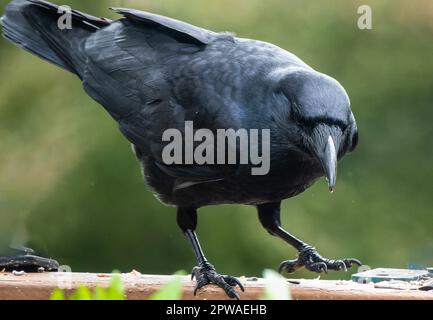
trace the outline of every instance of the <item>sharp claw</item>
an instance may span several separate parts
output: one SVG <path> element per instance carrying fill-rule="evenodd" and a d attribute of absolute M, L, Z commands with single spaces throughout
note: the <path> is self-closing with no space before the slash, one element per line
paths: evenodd
<path fill-rule="evenodd" d="M 344 270 L 344 272 L 347 272 L 347 268 L 348 268 L 345 263 L 346 262 L 342 262 L 342 264 L 341 262 L 342 268 L 340 268 Z"/>
<path fill-rule="evenodd" d="M 362 266 L 363 265 L 361 261 L 357 259 L 351 258 L 352 259 L 348 259 L 351 264 L 355 263 L 356 264 L 359 266 Z"/>
<path fill-rule="evenodd" d="M 236 279 L 237 281 L 237 283 L 242 292 L 246 291 L 245 290 L 244 286 L 243 285 L 240 281 Z"/>
<path fill-rule="evenodd" d="M 193 268 L 191 272 L 191 280 L 194 280 L 194 277 L 196 277 L 196 273 L 199 269 L 200 268 L 196 266 L 196 267 Z"/>
<path fill-rule="evenodd" d="M 228 296 L 233 299 L 240 300 L 240 296 L 239 295 L 233 287 L 227 285 L 227 283 L 223 283 L 222 286 L 221 286 Z"/>
<path fill-rule="evenodd" d="M 294 272 L 303 266 L 304 265 L 297 260 L 288 260 L 283 262 L 282 262 L 279 267 L 279 273 L 282 273 L 282 271 L 286 271 L 288 273 L 292 273 Z"/>
<path fill-rule="evenodd" d="M 225 281 L 225 282 L 232 286 L 232 287 L 239 286 L 242 291 L 245 291 L 244 287 L 240 281 L 236 278 L 231 276 L 225 276 L 223 277 Z"/>
<path fill-rule="evenodd" d="M 233 293 L 234 297 L 231 297 L 237 299 L 235 300 L 240 300 L 240 298 L 239 294 L 235 291 Z"/>
<path fill-rule="evenodd" d="M 359 265 L 357 266 L 362 266 L 362 264 L 358 259 L 354 259 L 353 258 L 349 259 L 344 259 L 343 261 L 346 267 L 346 268 L 350 268 L 354 265 L 353 264 Z"/>
<path fill-rule="evenodd" d="M 206 282 L 205 281 L 201 279 L 202 280 L 198 280 L 196 286 L 194 290 L 194 296 L 196 296 L 197 291 L 201 289 L 205 284 L 206 286 Z"/>
<path fill-rule="evenodd" d="M 237 278 L 230 276 L 222 276 L 218 274 L 212 266 L 208 265 L 204 266 L 195 267 L 192 271 L 191 276 L 192 280 L 195 276 L 197 282 L 194 291 L 194 296 L 196 296 L 197 292 L 203 287 L 208 284 L 214 284 L 222 288 L 225 292 L 230 298 L 239 300 L 240 298 L 239 294 L 236 292 L 235 287 L 239 286 L 242 291 L 245 291 L 245 289 L 241 282 Z"/>

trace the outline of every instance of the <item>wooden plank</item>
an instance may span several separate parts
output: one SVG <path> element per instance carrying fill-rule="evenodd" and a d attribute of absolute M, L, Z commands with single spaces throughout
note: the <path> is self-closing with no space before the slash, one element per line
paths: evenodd
<path fill-rule="evenodd" d="M 68 294 L 80 285 L 84 285 L 91 288 L 97 285 L 106 286 L 109 282 L 111 274 L 73 273 L 26 273 L 22 275 L 16 275 L 9 273 L 0 273 L 0 299 L 24 299 L 37 300 L 48 299 L 53 289 L 59 287 L 63 287 Z M 400 299 L 433 300 L 433 292 L 414 290 L 378 289 L 371 284 L 360 284 L 348 281 L 309 280 L 296 279 L 300 284 L 290 284 L 293 299 L 316 299 L 325 300 L 358 299 Z M 128 299 L 134 300 L 141 299 L 146 299 L 163 285 L 173 279 L 171 276 L 149 275 L 143 275 L 136 272 L 121 275 Z M 193 294 L 194 282 L 188 277 L 183 277 L 183 299 L 206 299 L 210 300 L 227 299 L 225 293 L 216 286 L 207 286 L 199 292 L 195 298 Z M 263 279 L 240 277 L 241 282 L 245 285 L 246 291 L 240 295 L 242 300 L 255 300 L 261 297 L 265 284 Z"/>

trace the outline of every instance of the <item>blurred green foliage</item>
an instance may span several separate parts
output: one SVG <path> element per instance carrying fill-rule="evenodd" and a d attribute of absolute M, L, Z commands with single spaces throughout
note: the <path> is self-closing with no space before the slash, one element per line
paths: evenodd
<path fill-rule="evenodd" d="M 313 67 L 338 79 L 349 92 L 360 133 L 359 149 L 340 163 L 336 192 L 330 196 L 323 180 L 298 197 L 285 201 L 282 209 L 284 226 L 295 235 L 316 246 L 323 255 L 330 257 L 356 256 L 369 266 L 406 267 L 409 263 L 433 265 L 432 207 L 433 155 L 432 103 L 433 99 L 433 2 L 429 0 L 326 0 L 322 1 L 256 0 L 145 0 L 124 0 L 123 5 L 166 15 L 217 31 L 234 31 L 241 37 L 254 38 L 274 43 L 296 54 Z M 175 209 L 160 204 L 146 188 L 129 144 L 118 131 L 115 123 L 100 106 L 86 95 L 75 77 L 13 46 L 0 39 L 0 243 L 5 246 L 11 242 L 31 246 L 71 266 L 74 271 L 109 271 L 116 268 L 122 271 L 138 270 L 143 273 L 171 274 L 175 270 L 193 267 L 195 261 L 189 245 L 175 223 Z M 280 240 L 269 236 L 259 223 L 254 208 L 246 206 L 217 206 L 200 209 L 198 234 L 207 256 L 221 273 L 236 275 L 259 275 L 264 268 L 276 268 L 281 261 L 295 257 L 296 252 Z M 77 9 L 101 16 L 116 17 L 106 8 L 120 5 L 121 0 L 63 1 Z M 357 8 L 364 3 L 373 8 L 373 30 L 359 30 Z M 331 272 L 326 278 L 347 278 L 349 274 Z M 295 277 L 317 277 L 302 270 Z M 0 0 L 1 9 L 9 1 Z"/>
<path fill-rule="evenodd" d="M 97 286 L 92 290 L 87 287 L 83 285 L 79 286 L 72 294 L 68 299 L 69 300 L 126 300 L 125 292 L 120 275 L 118 274 L 113 274 L 110 280 L 109 286 L 105 288 L 100 286 Z M 57 288 L 51 293 L 50 300 L 67 300 L 66 295 L 63 290 Z"/>
<path fill-rule="evenodd" d="M 174 278 L 166 284 L 162 286 L 159 290 L 152 294 L 152 296 L 148 299 L 151 300 L 180 300 L 182 296 L 182 277 L 180 276 L 185 276 L 185 272 L 184 271 L 180 271 L 174 274 Z"/>
<path fill-rule="evenodd" d="M 126 300 L 125 292 L 120 275 L 114 274 L 111 279 L 108 287 L 106 288 L 99 286 L 92 290 L 85 286 L 79 286 L 72 294 L 68 300 Z M 263 277 L 266 281 L 266 284 L 264 292 L 261 298 L 263 300 L 291 300 L 290 289 L 286 279 L 274 270 L 266 269 L 263 273 Z M 183 288 L 182 283 L 182 276 L 186 275 L 184 271 L 179 271 L 174 274 L 173 278 L 150 296 L 149 300 L 181 300 Z M 55 288 L 51 294 L 50 300 L 67 300 L 65 292 L 59 288 Z"/>
<path fill-rule="evenodd" d="M 287 281 L 282 275 L 275 271 L 270 269 L 265 269 L 263 272 L 263 277 L 266 281 L 266 285 L 264 289 L 264 292 L 261 298 L 263 300 L 293 300 L 290 293 L 290 289 L 289 285 Z"/>

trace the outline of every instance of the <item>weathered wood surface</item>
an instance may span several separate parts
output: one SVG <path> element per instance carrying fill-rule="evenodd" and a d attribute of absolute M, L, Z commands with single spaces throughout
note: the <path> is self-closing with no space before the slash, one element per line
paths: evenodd
<path fill-rule="evenodd" d="M 108 284 L 111 275 L 107 274 L 75 273 L 26 273 L 22 275 L 17 275 L 2 272 L 0 276 L 0 299 L 26 299 L 35 300 L 48 299 L 53 289 L 59 287 L 64 288 L 67 293 L 72 291 L 80 285 L 91 287 L 98 285 L 104 286 Z M 300 284 L 290 284 L 292 297 L 296 299 L 312 299 L 329 300 L 352 299 L 406 299 L 433 300 L 433 292 L 413 290 L 379 289 L 370 284 L 360 284 L 349 281 L 308 280 L 296 279 Z M 146 299 L 163 285 L 171 280 L 172 276 L 144 275 L 135 272 L 121 275 L 128 299 Z M 227 299 L 223 291 L 215 286 L 207 286 L 198 292 L 197 296 L 193 297 L 194 282 L 190 281 L 190 277 L 183 277 L 183 299 L 206 299 L 210 300 Z M 241 282 L 245 285 L 246 291 L 240 294 L 243 300 L 255 300 L 261 297 L 265 284 L 263 279 L 242 278 Z"/>

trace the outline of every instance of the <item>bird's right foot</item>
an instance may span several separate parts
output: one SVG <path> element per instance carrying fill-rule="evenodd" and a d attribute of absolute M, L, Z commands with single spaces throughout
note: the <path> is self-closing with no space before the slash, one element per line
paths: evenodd
<path fill-rule="evenodd" d="M 307 270 L 319 273 L 325 272 L 326 274 L 330 270 L 334 270 L 338 271 L 342 270 L 346 271 L 355 264 L 361 267 L 362 263 L 358 259 L 350 258 L 339 260 L 333 260 L 325 258 L 320 255 L 315 248 L 307 245 L 300 252 L 298 258 L 294 260 L 290 260 L 282 262 L 279 268 L 280 272 L 284 271 L 290 273 L 292 273 L 304 266 Z"/>
<path fill-rule="evenodd" d="M 197 266 L 193 269 L 191 273 L 191 279 L 196 278 L 196 286 L 194 291 L 194 295 L 196 295 L 197 291 L 206 285 L 210 284 L 214 284 L 222 288 L 225 292 L 230 298 L 239 300 L 240 298 L 238 293 L 236 292 L 235 287 L 238 285 L 243 292 L 244 288 L 241 282 L 236 278 L 231 276 L 223 275 L 218 274 L 213 266 L 209 262 L 205 262 Z"/>

